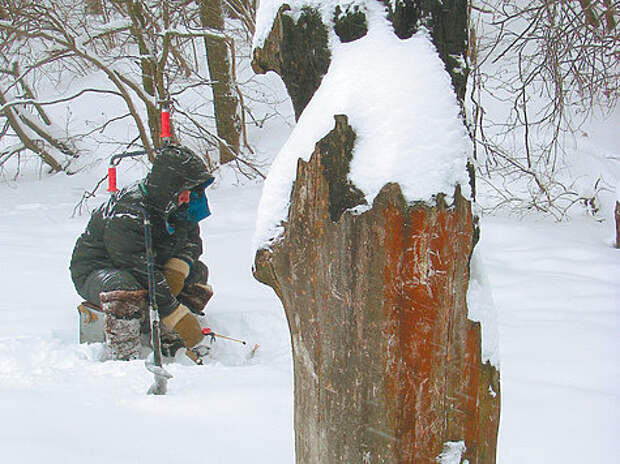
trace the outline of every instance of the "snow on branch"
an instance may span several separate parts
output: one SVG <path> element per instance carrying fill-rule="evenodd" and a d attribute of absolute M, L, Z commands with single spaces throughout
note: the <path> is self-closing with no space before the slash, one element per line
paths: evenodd
<path fill-rule="evenodd" d="M 68 102 L 88 93 L 95 93 L 108 94 L 118 96 L 122 96 L 119 92 L 103 89 L 87 88 L 68 96 L 52 100 L 28 99 L 21 99 L 9 101 L 0 106 L 0 112 L 4 112 L 7 109 L 16 106 L 34 105 L 45 106 Z"/>
<path fill-rule="evenodd" d="M 183 131 L 183 142 L 207 156 L 225 144 L 220 133 L 216 137 L 215 109 L 205 109 L 205 105 L 213 107 L 213 90 L 221 80 L 210 77 L 208 65 L 209 60 L 204 48 L 207 41 L 223 41 L 230 49 L 233 69 L 236 47 L 231 34 L 239 35 L 237 22 L 231 30 L 227 26 L 220 29 L 204 23 L 200 15 L 203 2 L 185 2 L 182 8 L 172 2 L 127 2 L 123 0 L 109 0 L 94 14 L 85 14 L 85 5 L 81 2 L 73 3 L 62 0 L 47 0 L 43 2 L 21 2 L 17 0 L 7 0 L 0 19 L 0 89 L 6 99 L 0 103 L 0 116 L 11 115 L 10 134 L 31 139 L 23 141 L 26 150 L 41 155 L 41 146 L 49 154 L 68 157 L 67 163 L 59 158 L 58 166 L 67 166 L 80 150 L 72 150 L 88 138 L 97 138 L 96 144 L 111 143 L 123 148 L 132 143 L 138 143 L 151 153 L 161 143 L 159 135 L 159 104 L 166 100 L 198 124 L 185 124 L 189 119 L 181 117 L 172 127 L 174 138 Z M 80 109 L 72 103 L 81 97 L 90 101 L 97 101 L 93 94 L 109 95 L 121 98 L 110 114 L 100 114 L 107 121 L 92 120 L 79 120 Z M 244 0 L 227 0 L 234 8 L 233 16 L 245 27 L 253 25 L 252 14 L 254 6 Z M 54 128 L 45 110 L 56 105 L 67 107 L 62 135 Z M 118 140 L 118 134 L 104 135 L 119 118 L 125 119 L 138 136 L 123 135 L 126 140 Z M 247 150 L 234 150 L 240 164 L 251 163 L 252 149 L 246 144 Z M 239 86 L 233 77 L 231 87 L 238 93 L 244 92 L 248 81 Z M 241 114 L 240 124 L 245 126 L 245 108 L 240 108 L 236 115 Z M 19 72 L 10 67 L 16 62 L 20 64 Z M 67 82 L 77 83 L 77 88 Z"/>

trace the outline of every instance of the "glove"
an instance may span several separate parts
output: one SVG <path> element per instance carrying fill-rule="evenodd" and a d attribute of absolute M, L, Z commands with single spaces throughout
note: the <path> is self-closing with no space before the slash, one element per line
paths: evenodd
<path fill-rule="evenodd" d="M 182 291 L 177 297 L 179 302 L 187 306 L 193 313 L 204 316 L 203 310 L 206 305 L 214 294 L 213 289 L 209 284 L 196 283 L 194 284 L 185 286 Z"/>
<path fill-rule="evenodd" d="M 171 258 L 164 264 L 164 274 L 172 294 L 176 297 L 180 294 L 185 284 L 185 280 L 189 274 L 190 270 L 189 264 L 184 260 L 177 258 Z"/>
<path fill-rule="evenodd" d="M 176 331 L 181 338 L 186 348 L 192 348 L 203 340 L 204 336 L 203 336 L 201 327 L 198 321 L 195 317 L 185 305 L 180 304 L 172 313 L 162 319 L 162 321 L 167 327 Z"/>

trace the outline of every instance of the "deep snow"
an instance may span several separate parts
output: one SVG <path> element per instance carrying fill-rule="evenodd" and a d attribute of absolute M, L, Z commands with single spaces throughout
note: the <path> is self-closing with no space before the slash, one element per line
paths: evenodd
<path fill-rule="evenodd" d="M 166 397 L 149 397 L 145 393 L 153 378 L 140 362 L 97 361 L 99 347 L 77 345 L 77 296 L 73 290 L 67 267 L 74 240 L 84 227 L 87 217 L 69 217 L 84 188 L 92 186 L 92 174 L 0 185 L 0 254 L 2 258 L 0 304 L 0 447 L 3 462 L 36 463 L 139 463 L 292 463 L 294 459 L 292 408 L 292 368 L 289 337 L 282 307 L 271 291 L 251 278 L 251 243 L 260 184 L 238 185 L 226 174 L 209 194 L 214 213 L 204 224 L 203 233 L 216 296 L 208 308 L 208 324 L 216 330 L 262 344 L 257 356 L 248 362 L 242 346 L 219 341 L 212 361 L 203 367 L 174 364 L 167 366 L 174 375 Z M 502 390 L 502 412 L 498 456 L 500 464 L 614 462 L 620 456 L 618 395 L 620 391 L 618 333 L 620 274 L 620 251 L 611 248 L 611 227 L 585 218 L 565 224 L 484 217 L 479 253 L 485 264 L 499 314 Z"/>
<path fill-rule="evenodd" d="M 213 214 L 203 225 L 202 232 L 216 295 L 209 306 L 205 324 L 217 331 L 262 345 L 253 360 L 247 360 L 247 350 L 236 344 L 219 340 L 210 362 L 203 367 L 189 365 L 181 358 L 166 367 L 174 374 L 166 397 L 150 397 L 144 394 L 153 381 L 142 362 L 99 362 L 100 345 L 78 346 L 76 305 L 80 300 L 70 281 L 68 266 L 73 243 L 85 226 L 89 215 L 70 217 L 84 190 L 92 188 L 106 169 L 103 163 L 73 177 L 58 175 L 38 181 L 31 165 L 16 183 L 0 180 L 0 463 L 158 463 L 291 464 L 294 460 L 292 369 L 290 341 L 283 309 L 271 290 L 255 282 L 251 275 L 252 243 L 262 185 L 238 180 L 229 172 L 222 173 L 208 194 Z M 574 464 L 620 461 L 618 397 L 620 393 L 618 326 L 620 310 L 620 251 L 612 248 L 612 225 L 581 217 L 563 225 L 533 218 L 521 221 L 499 216 L 482 219 L 482 236 L 475 255 L 487 271 L 480 279 L 488 279 L 498 311 L 499 329 L 499 358 L 502 380 L 502 410 L 498 456 L 498 464 Z M 252 135 L 259 152 L 271 157 L 282 147 L 288 131 L 280 126 Z M 141 172 L 139 164 L 121 165 L 118 184 L 125 185 Z M 89 202 L 92 208 L 107 197 L 104 192 Z M 93 113 L 99 106 L 80 103 Z"/>
<path fill-rule="evenodd" d="M 247 350 L 241 345 L 220 340 L 216 344 L 214 358 L 206 368 L 178 363 L 167 366 L 174 377 L 169 384 L 169 396 L 157 398 L 144 395 L 153 378 L 142 362 L 98 362 L 101 345 L 81 346 L 77 344 L 77 297 L 68 276 L 68 264 L 74 240 L 86 224 L 87 216 L 70 219 L 73 206 L 81 194 L 80 188 L 92 185 L 91 179 L 55 177 L 42 182 L 27 183 L 12 188 L 1 184 L 0 252 L 2 257 L 0 308 L 0 406 L 0 448 L 3 462 L 76 462 L 154 463 L 161 462 L 293 462 L 292 422 L 291 360 L 286 325 L 272 292 L 251 279 L 249 241 L 253 229 L 255 202 L 260 185 L 214 189 L 210 197 L 215 213 L 203 230 L 216 298 L 211 302 L 206 325 L 219 332 L 262 344 L 254 360 L 246 360 Z"/>

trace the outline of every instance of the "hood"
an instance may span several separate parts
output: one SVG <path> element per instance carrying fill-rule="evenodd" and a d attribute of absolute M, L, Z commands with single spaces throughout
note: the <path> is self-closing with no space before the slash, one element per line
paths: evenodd
<path fill-rule="evenodd" d="M 209 185 L 214 181 L 214 177 L 209 173 L 208 166 L 205 160 L 186 147 L 172 145 L 164 148 L 154 161 L 150 172 L 144 182 L 147 201 L 150 207 L 167 221 L 169 216 L 177 209 L 177 200 L 180 193 L 201 185 L 205 187 Z"/>

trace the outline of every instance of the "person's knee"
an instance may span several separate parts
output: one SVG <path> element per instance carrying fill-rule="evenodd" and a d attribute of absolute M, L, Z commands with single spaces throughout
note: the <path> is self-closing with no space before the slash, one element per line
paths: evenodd
<path fill-rule="evenodd" d="M 99 294 L 119 290 L 132 291 L 141 290 L 142 287 L 130 272 L 116 269 L 103 269 L 94 271 L 87 277 L 82 288 L 78 290 L 79 294 L 90 302 L 99 305 L 100 301 Z"/>

